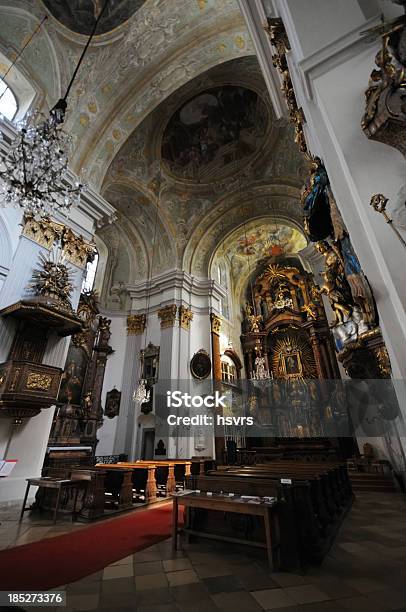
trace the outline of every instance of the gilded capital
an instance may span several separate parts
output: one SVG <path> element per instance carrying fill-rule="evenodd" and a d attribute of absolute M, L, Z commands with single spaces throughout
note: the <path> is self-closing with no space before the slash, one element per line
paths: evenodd
<path fill-rule="evenodd" d="M 158 316 L 161 321 L 161 329 L 172 327 L 175 325 L 177 307 L 176 304 L 171 304 L 162 308 L 158 312 Z"/>
<path fill-rule="evenodd" d="M 211 313 L 210 316 L 211 328 L 211 332 L 218 335 L 220 334 L 221 324 L 221 318 L 213 313 Z"/>
<path fill-rule="evenodd" d="M 139 335 L 143 333 L 145 329 L 146 323 L 146 314 L 140 314 L 138 315 L 128 315 L 127 320 L 127 335 Z"/>
<path fill-rule="evenodd" d="M 186 307 L 182 305 L 179 308 L 179 319 L 180 325 L 183 329 L 188 330 L 190 329 L 190 324 L 193 318 L 193 314 L 191 310 Z"/>
<path fill-rule="evenodd" d="M 51 250 L 55 243 L 60 243 L 62 247 L 62 251 L 61 255 L 69 262 L 81 268 L 85 267 L 87 263 L 93 261 L 97 250 L 93 244 L 85 240 L 82 236 L 78 236 L 69 228 L 62 224 L 55 222 L 48 217 L 37 220 L 30 214 L 24 215 L 24 222 L 22 234 L 39 245 Z"/>
<path fill-rule="evenodd" d="M 32 214 L 26 214 L 24 217 L 22 235 L 42 246 L 50 250 L 56 241 L 61 239 L 64 227 L 63 225 L 53 221 L 48 217 L 46 217 L 36 220 Z"/>

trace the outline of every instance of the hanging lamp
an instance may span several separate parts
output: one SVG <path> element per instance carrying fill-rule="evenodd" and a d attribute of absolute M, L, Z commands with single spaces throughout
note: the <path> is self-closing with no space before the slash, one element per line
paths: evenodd
<path fill-rule="evenodd" d="M 53 213 L 58 212 L 67 215 L 72 207 L 79 203 L 81 195 L 85 188 L 78 179 L 71 187 L 68 178 L 68 152 L 71 145 L 71 138 L 61 127 L 64 121 L 67 108 L 67 99 L 80 67 L 109 1 L 106 0 L 79 59 L 65 94 L 50 111 L 48 118 L 36 111 L 17 124 L 17 135 L 5 154 L 0 155 L 0 196 L 2 196 L 2 206 L 13 206 L 22 208 L 24 212 L 37 218 L 46 217 Z"/>

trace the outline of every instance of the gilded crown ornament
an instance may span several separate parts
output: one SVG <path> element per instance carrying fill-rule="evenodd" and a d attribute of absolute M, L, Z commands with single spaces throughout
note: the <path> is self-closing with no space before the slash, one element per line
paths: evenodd
<path fill-rule="evenodd" d="M 56 254 L 47 258 L 44 254 L 40 254 L 40 261 L 41 267 L 33 271 L 30 287 L 35 295 L 50 302 L 55 306 L 64 310 L 72 311 L 72 306 L 70 300 L 70 296 L 74 288 L 72 281 L 72 273 L 65 264 L 63 259 Z"/>

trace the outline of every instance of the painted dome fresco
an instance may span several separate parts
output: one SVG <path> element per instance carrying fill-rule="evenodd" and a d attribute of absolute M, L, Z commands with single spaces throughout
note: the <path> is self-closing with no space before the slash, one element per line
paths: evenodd
<path fill-rule="evenodd" d="M 104 6 L 104 0 L 43 0 L 44 4 L 53 17 L 69 29 L 77 33 L 85 35 L 90 35 L 96 20 Z M 144 4 L 145 0 L 110 0 L 98 26 L 96 34 L 103 34 L 111 31 L 125 22 Z"/>
<path fill-rule="evenodd" d="M 188 101 L 172 116 L 164 132 L 162 143 L 162 157 L 169 171 L 178 177 L 201 181 L 208 181 L 236 169 L 240 160 L 251 157 L 264 142 L 268 124 L 268 112 L 264 102 L 253 90 L 232 85 L 217 87 L 201 92 Z"/>

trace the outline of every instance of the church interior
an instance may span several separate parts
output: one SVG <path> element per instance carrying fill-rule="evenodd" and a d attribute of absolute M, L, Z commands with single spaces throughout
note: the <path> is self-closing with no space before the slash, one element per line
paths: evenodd
<path fill-rule="evenodd" d="M 406 0 L 0 0 L 0 605 L 4 610 L 38 608 L 149 612 L 284 611 L 289 612 L 406 611 L 406 180 Z"/>

